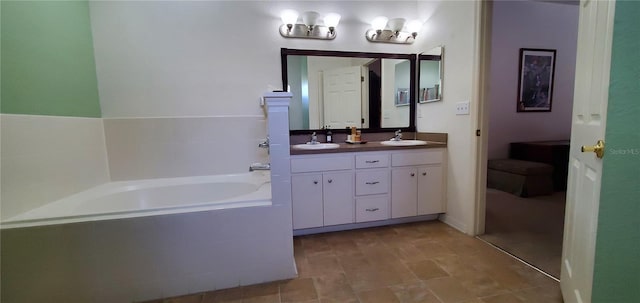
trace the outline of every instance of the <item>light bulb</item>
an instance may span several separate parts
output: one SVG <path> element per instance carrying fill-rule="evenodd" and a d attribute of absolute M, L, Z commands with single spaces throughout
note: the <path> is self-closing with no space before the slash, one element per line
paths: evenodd
<path fill-rule="evenodd" d="M 387 24 L 388 20 L 389 19 L 383 16 L 379 16 L 375 18 L 374 18 L 371 23 L 372 28 L 377 31 L 380 30 L 384 30 Z"/>
<path fill-rule="evenodd" d="M 295 11 L 290 9 L 286 9 L 288 10 L 284 10 L 281 14 L 281 17 L 283 24 L 290 25 L 296 24 L 298 17 L 298 12 Z"/>
<path fill-rule="evenodd" d="M 317 24 L 317 22 L 320 16 L 319 13 L 312 11 L 307 11 L 309 12 L 304 12 L 302 15 L 303 23 L 308 26 L 311 27 Z"/>
<path fill-rule="evenodd" d="M 402 30 L 406 21 L 404 18 L 395 18 L 388 21 L 388 25 L 391 30 L 395 32 L 398 32 Z"/>
<path fill-rule="evenodd" d="M 423 23 L 419 20 L 413 20 L 407 24 L 407 30 L 412 33 L 416 33 L 419 32 L 423 25 Z"/>
<path fill-rule="evenodd" d="M 333 27 L 335 28 L 339 23 L 341 17 L 339 14 L 335 13 L 328 13 L 324 18 L 324 22 L 327 27 Z"/>

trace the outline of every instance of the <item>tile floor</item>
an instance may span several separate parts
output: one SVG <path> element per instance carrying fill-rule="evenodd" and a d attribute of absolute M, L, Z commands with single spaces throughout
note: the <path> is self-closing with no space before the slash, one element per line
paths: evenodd
<path fill-rule="evenodd" d="M 477 303 L 511 303 L 530 302 L 549 303 L 562 302 L 558 283 L 477 239 L 465 235 L 438 221 L 433 221 L 298 237 L 294 238 L 295 257 L 300 277 L 294 279 L 196 294 L 150 302 L 201 303 L 225 302 L 230 303 L 277 303 L 292 302 L 311 303 L 350 302 L 413 303 L 447 303 L 454 302 Z"/>

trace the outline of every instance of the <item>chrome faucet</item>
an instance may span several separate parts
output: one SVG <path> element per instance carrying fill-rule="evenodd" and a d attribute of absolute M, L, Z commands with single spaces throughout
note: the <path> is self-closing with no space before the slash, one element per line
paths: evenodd
<path fill-rule="evenodd" d="M 316 132 L 313 132 L 311 136 L 311 142 L 310 140 L 309 144 L 318 144 Z"/>
<path fill-rule="evenodd" d="M 394 137 L 391 139 L 389 140 L 393 141 L 401 141 L 402 139 L 402 135 L 401 130 L 397 130 L 396 132 L 395 130 Z"/>
<path fill-rule="evenodd" d="M 268 163 L 252 163 L 249 168 L 249 170 L 250 172 L 260 170 L 270 170 L 270 164 Z"/>

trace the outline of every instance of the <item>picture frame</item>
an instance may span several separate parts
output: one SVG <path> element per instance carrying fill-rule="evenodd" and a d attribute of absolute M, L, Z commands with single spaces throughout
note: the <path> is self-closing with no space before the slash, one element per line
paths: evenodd
<path fill-rule="evenodd" d="M 396 96 L 394 104 L 396 106 L 408 106 L 410 97 L 409 90 L 408 88 L 398 88 L 396 94 Z"/>
<path fill-rule="evenodd" d="M 552 107 L 553 86 L 554 85 L 556 49 L 540 49 L 520 48 L 520 54 L 518 80 L 517 112 L 550 112 Z"/>

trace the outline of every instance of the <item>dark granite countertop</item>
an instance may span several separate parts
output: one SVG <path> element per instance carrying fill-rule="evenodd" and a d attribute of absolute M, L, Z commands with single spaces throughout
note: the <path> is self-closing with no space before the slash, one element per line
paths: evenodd
<path fill-rule="evenodd" d="M 329 149 L 306 150 L 293 148 L 293 144 L 290 149 L 290 155 L 324 154 L 335 153 L 358 152 L 393 150 L 423 149 L 434 148 L 440 148 L 447 147 L 447 143 L 445 142 L 427 141 L 427 145 L 405 146 L 394 146 L 382 145 L 378 140 L 373 142 L 368 142 L 364 144 L 359 144 L 339 143 L 339 148 Z"/>

